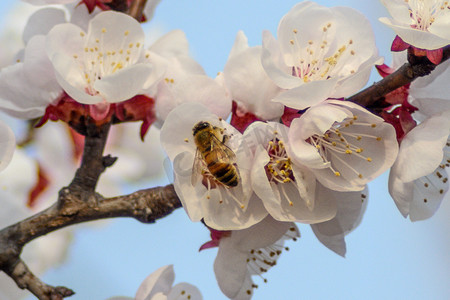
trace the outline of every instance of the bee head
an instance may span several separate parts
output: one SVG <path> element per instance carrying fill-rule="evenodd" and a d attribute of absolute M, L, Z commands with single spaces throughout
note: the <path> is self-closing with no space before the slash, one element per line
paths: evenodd
<path fill-rule="evenodd" d="M 205 121 L 201 121 L 199 122 L 194 126 L 192 130 L 193 130 L 193 134 L 194 136 L 200 131 L 207 128 L 211 127 L 211 124 Z"/>

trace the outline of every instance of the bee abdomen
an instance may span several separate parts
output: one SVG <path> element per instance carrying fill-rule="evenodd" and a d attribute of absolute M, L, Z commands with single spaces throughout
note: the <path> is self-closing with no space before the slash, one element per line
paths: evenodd
<path fill-rule="evenodd" d="M 239 181 L 239 178 L 236 167 L 232 164 L 222 163 L 216 163 L 208 165 L 208 167 L 210 171 L 215 177 L 218 181 L 227 186 L 233 187 L 238 185 Z"/>

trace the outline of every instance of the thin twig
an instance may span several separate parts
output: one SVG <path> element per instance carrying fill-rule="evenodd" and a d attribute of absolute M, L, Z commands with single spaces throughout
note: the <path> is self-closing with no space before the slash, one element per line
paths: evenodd
<path fill-rule="evenodd" d="M 430 72 L 434 70 L 436 66 L 425 58 L 415 57 L 409 57 L 410 62 L 405 64 L 393 73 L 384 78 L 378 82 L 354 95 L 346 99 L 367 108 L 376 107 L 379 102 L 383 99 L 385 95 L 403 86 L 412 82 L 418 78 L 430 74 Z M 450 47 L 445 47 L 443 57 L 441 64 L 445 61 L 450 58 Z"/>
<path fill-rule="evenodd" d="M 141 21 L 142 19 L 143 13 L 147 0 L 135 0 L 131 3 L 130 8 L 128 14 L 134 18 L 138 21 Z"/>

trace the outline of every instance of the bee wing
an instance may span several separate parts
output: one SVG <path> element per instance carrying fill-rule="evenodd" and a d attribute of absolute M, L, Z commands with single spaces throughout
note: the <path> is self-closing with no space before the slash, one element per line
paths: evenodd
<path fill-rule="evenodd" d="M 191 182 L 191 183 L 194 187 L 199 181 L 202 176 L 203 164 L 203 159 L 199 150 L 197 148 L 195 155 L 192 169 Z"/>
<path fill-rule="evenodd" d="M 236 156 L 234 152 L 214 135 L 212 135 L 211 144 L 211 151 L 215 151 L 217 155 L 218 160 L 220 160 L 225 163 L 234 164 L 236 163 Z"/>

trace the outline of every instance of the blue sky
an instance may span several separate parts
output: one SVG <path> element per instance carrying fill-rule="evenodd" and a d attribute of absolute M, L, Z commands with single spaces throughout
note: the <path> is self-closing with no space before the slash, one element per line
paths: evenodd
<path fill-rule="evenodd" d="M 283 254 L 278 263 L 267 275 L 268 283 L 264 285 L 259 278 L 255 280 L 259 287 L 255 292 L 255 299 L 347 299 L 447 299 L 450 294 L 450 228 L 449 224 L 450 204 L 447 200 L 431 220 L 416 223 L 412 223 L 401 216 L 387 192 L 387 174 L 370 183 L 369 204 L 361 225 L 347 237 L 347 258 L 342 258 L 327 249 L 319 243 L 308 226 L 299 224 L 302 237 L 295 243 L 289 243 L 290 251 Z M 103 299 L 116 295 L 133 296 L 141 281 L 149 274 L 163 265 L 174 264 L 177 282 L 186 281 L 198 286 L 206 300 L 215 299 L 226 299 L 221 293 L 215 281 L 213 263 L 216 253 L 215 249 L 198 252 L 199 246 L 209 239 L 209 235 L 200 223 L 192 223 L 182 209 L 152 225 L 144 225 L 130 219 L 114 220 L 100 226 L 79 226 L 66 264 L 45 274 L 44 281 L 54 285 L 66 285 L 78 292 L 72 299 Z M 194 1 L 162 0 L 149 26 L 165 32 L 178 28 L 185 31 L 191 46 L 192 54 L 203 66 L 209 75 L 213 76 L 223 68 L 238 30 L 244 30 L 251 46 L 261 44 L 261 31 L 266 29 L 275 33 L 279 20 L 297 1 L 254 0 L 240 1 L 235 0 L 219 1 L 198 0 Z M 350 6 L 363 12 L 370 20 L 374 28 L 380 53 L 390 62 L 389 50 L 393 35 L 390 30 L 377 21 L 378 17 L 388 15 L 378 0 L 316 1 L 327 6 L 341 5 Z M 0 9 L 3 14 L 7 13 L 7 7 L 14 1 L 1 1 Z M 163 178 L 159 181 L 150 183 L 146 186 L 166 184 L 167 180 Z M 380 79 L 374 74 L 371 81 Z"/>

